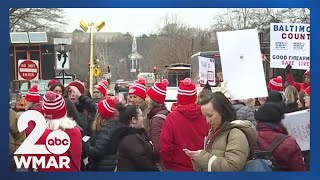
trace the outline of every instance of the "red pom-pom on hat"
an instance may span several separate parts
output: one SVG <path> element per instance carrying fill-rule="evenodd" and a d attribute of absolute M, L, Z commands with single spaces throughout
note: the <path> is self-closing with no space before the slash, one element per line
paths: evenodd
<path fill-rule="evenodd" d="M 166 79 L 164 79 L 160 82 L 166 87 L 169 85 L 169 81 Z"/>
<path fill-rule="evenodd" d="M 184 83 L 183 84 L 187 86 L 188 85 L 192 84 L 192 80 L 190 78 L 186 78 L 180 82 Z"/>
<path fill-rule="evenodd" d="M 146 79 L 143 77 L 139 77 L 141 78 L 137 78 L 139 79 L 135 82 L 140 84 L 142 84 L 140 85 L 146 86 Z"/>
<path fill-rule="evenodd" d="M 106 87 L 107 85 L 108 87 L 109 83 L 107 80 L 103 80 L 99 83 L 103 83 Z"/>
<path fill-rule="evenodd" d="M 48 99 L 46 100 L 53 101 L 58 97 L 56 97 L 56 93 L 55 93 L 51 91 L 47 91 L 45 95 L 45 97 Z"/>

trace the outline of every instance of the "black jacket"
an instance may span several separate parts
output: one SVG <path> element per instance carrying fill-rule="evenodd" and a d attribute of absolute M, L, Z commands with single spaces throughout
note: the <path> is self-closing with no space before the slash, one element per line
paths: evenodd
<path fill-rule="evenodd" d="M 89 114 L 93 115 L 93 117 L 96 113 L 97 106 L 95 101 L 92 98 L 85 95 L 81 95 L 78 99 L 78 104 L 77 102 L 76 106 L 79 112 L 84 112 L 82 111 L 87 110 Z"/>
<path fill-rule="evenodd" d="M 85 143 L 84 150 L 86 154 L 89 158 L 89 162 L 88 169 L 90 171 L 114 171 L 114 170 L 116 166 L 116 147 L 112 145 L 111 141 L 111 137 L 114 132 L 122 125 L 116 118 L 108 120 L 107 121 L 106 123 L 99 131 L 93 132 L 93 136 L 91 137 L 87 143 Z"/>
<path fill-rule="evenodd" d="M 117 171 L 161 171 L 158 167 L 159 162 L 155 153 L 154 154 L 154 149 L 147 136 L 147 133 L 144 128 L 140 129 L 129 127 L 120 127 L 115 133 L 113 137 L 113 141 L 117 149 Z"/>
<path fill-rule="evenodd" d="M 93 120 L 94 120 L 97 108 L 97 106 L 93 99 L 87 96 L 83 95 L 82 94 L 79 98 L 77 103 L 75 104 L 78 112 L 79 112 L 82 119 L 80 123 L 79 121 L 79 125 L 83 130 L 83 135 L 87 135 L 90 136 L 92 135 L 92 131 L 91 130 Z"/>
<path fill-rule="evenodd" d="M 71 102 L 69 98 L 65 98 L 65 100 L 67 111 L 67 117 L 71 118 L 76 121 L 78 125 L 82 128 L 83 120 L 83 119 L 80 114 L 77 110 L 77 109 L 74 103 Z"/>

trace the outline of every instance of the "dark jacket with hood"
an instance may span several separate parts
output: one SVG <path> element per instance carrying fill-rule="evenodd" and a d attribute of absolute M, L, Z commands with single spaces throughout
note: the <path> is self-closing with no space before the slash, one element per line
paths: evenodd
<path fill-rule="evenodd" d="M 85 154 L 89 157 L 89 161 L 88 170 L 91 171 L 114 171 L 116 166 L 116 147 L 113 146 L 112 143 L 111 139 L 112 135 L 116 130 L 122 126 L 122 123 L 121 123 L 115 118 L 108 120 L 107 121 L 102 127 L 99 131 L 95 131 L 92 136 L 84 146 L 84 150 Z"/>
<path fill-rule="evenodd" d="M 159 161 L 154 153 L 154 149 L 152 144 L 149 140 L 146 132 L 144 128 L 139 129 L 127 126 L 126 127 L 122 127 L 116 130 L 112 139 L 115 147 L 117 147 L 117 166 L 116 171 L 160 171 L 157 165 Z"/>
<path fill-rule="evenodd" d="M 91 129 L 94 118 L 96 113 L 97 107 L 96 103 L 89 97 L 85 95 L 81 95 L 79 98 L 77 103 L 75 104 L 78 112 L 79 112 L 81 117 L 81 121 L 78 122 L 80 127 L 83 129 L 83 135 L 87 135 L 91 136 L 92 132 Z"/>
<path fill-rule="evenodd" d="M 155 107 L 149 112 L 147 116 L 150 121 L 149 121 L 150 126 L 148 131 L 149 133 L 150 140 L 152 141 L 156 153 L 159 153 L 159 141 L 163 123 L 166 120 L 163 118 L 159 117 L 155 117 L 155 115 L 159 115 L 160 114 L 166 116 L 170 113 L 164 105 L 163 106 Z"/>
<path fill-rule="evenodd" d="M 205 118 L 201 113 L 200 106 L 195 104 L 184 105 L 174 104 L 172 107 L 172 111 L 167 117 L 163 124 L 163 125 L 160 137 L 160 153 L 161 159 L 163 163 L 163 167 L 165 170 L 182 171 L 193 171 L 193 168 L 191 160 L 184 152 L 183 149 L 188 149 L 192 151 L 203 149 L 204 145 L 204 139 L 208 132 L 208 126 L 206 122 Z"/>
<path fill-rule="evenodd" d="M 84 117 L 78 112 L 75 104 L 71 102 L 69 98 L 64 98 L 65 100 L 67 111 L 67 117 L 71 118 L 72 119 L 77 122 L 78 128 L 81 130 L 82 136 L 86 135 L 86 133 L 82 128 L 87 122 L 86 123 L 86 118 L 82 118 Z"/>

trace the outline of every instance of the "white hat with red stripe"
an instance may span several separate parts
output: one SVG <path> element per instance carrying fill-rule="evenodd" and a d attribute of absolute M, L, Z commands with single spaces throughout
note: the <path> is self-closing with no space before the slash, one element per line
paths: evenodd
<path fill-rule="evenodd" d="M 98 103 L 98 111 L 100 114 L 102 118 L 107 119 L 108 119 L 115 116 L 116 112 L 116 103 L 119 102 L 119 98 L 117 97 L 112 98 L 108 97 L 106 99 L 102 100 Z"/>
<path fill-rule="evenodd" d="M 283 83 L 282 78 L 283 77 L 279 76 L 275 78 L 273 78 L 269 81 L 268 86 L 270 90 L 279 91 L 283 91 Z"/>
<path fill-rule="evenodd" d="M 108 87 L 107 87 L 109 83 L 107 82 L 109 81 L 104 80 L 100 82 L 94 87 L 97 88 L 99 91 L 104 96 L 108 95 L 107 94 Z"/>
<path fill-rule="evenodd" d="M 65 101 L 62 96 L 51 91 L 47 91 L 43 98 L 43 102 L 42 107 L 43 113 L 45 117 L 46 118 L 51 120 L 58 119 L 59 119 L 67 115 L 66 104 L 65 106 Z"/>
<path fill-rule="evenodd" d="M 167 79 L 163 79 L 161 82 L 155 83 L 152 87 L 148 89 L 147 94 L 152 100 L 158 103 L 163 104 L 165 101 L 166 95 L 166 91 L 168 84 L 169 86 L 169 81 Z"/>
<path fill-rule="evenodd" d="M 190 78 L 185 78 L 185 79 L 181 81 L 178 90 L 177 103 L 180 104 L 184 105 L 188 104 L 192 104 L 196 102 L 197 96 L 197 92 L 196 87 L 192 82 Z"/>
<path fill-rule="evenodd" d="M 34 103 L 38 103 L 40 101 L 40 97 L 39 93 L 38 86 L 37 84 L 33 84 L 31 88 L 30 88 L 26 94 L 25 99 L 26 101 Z"/>
<path fill-rule="evenodd" d="M 141 97 L 144 101 L 146 97 L 146 82 L 145 78 L 139 78 L 134 84 L 129 87 L 129 94 L 128 92 L 129 96 L 131 94 Z"/>

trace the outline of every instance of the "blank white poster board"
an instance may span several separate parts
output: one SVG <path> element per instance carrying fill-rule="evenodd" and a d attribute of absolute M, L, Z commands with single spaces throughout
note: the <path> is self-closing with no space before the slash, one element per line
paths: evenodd
<path fill-rule="evenodd" d="M 231 100 L 237 100 L 251 98 L 263 97 L 267 97 L 268 95 L 265 79 L 262 60 L 261 59 L 261 54 L 258 33 L 256 29 L 251 29 L 247 30 L 230 31 L 222 32 L 218 32 L 217 34 L 220 54 L 221 58 L 223 78 L 227 85 Z"/>

